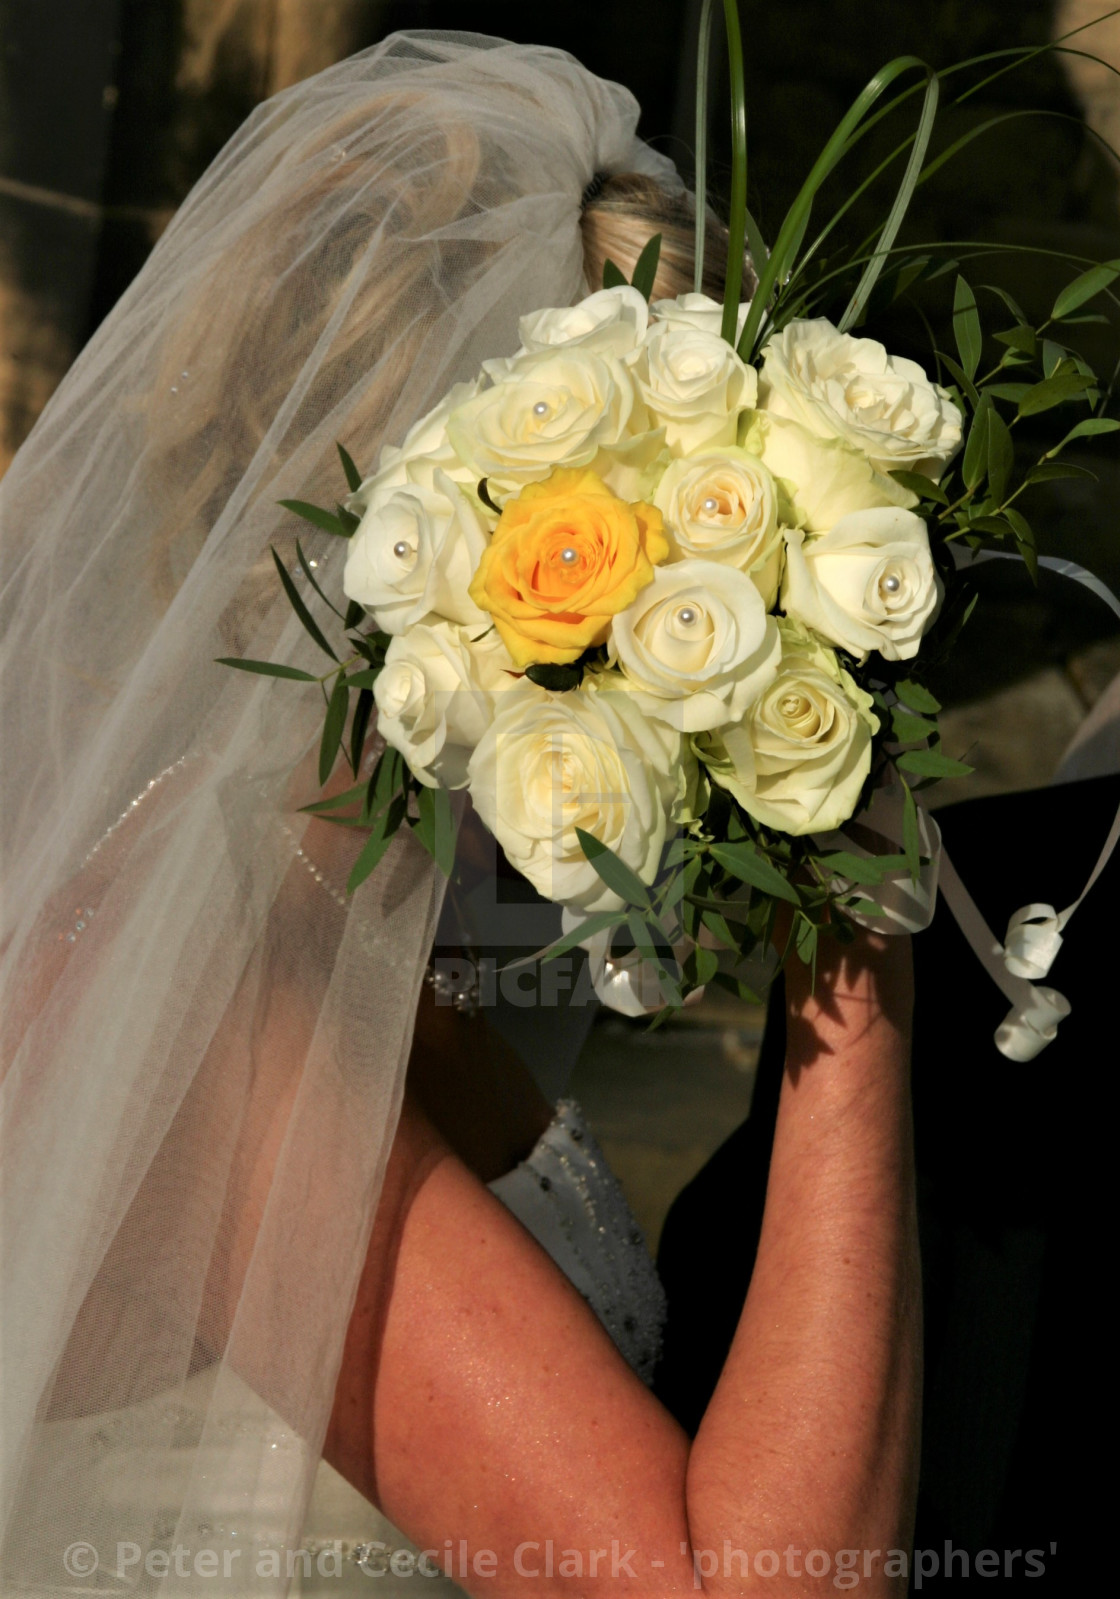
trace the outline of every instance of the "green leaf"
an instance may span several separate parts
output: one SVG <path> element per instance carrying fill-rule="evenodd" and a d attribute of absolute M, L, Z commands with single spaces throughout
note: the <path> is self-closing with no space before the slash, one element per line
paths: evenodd
<path fill-rule="evenodd" d="M 928 718 L 911 712 L 901 705 L 897 705 L 891 711 L 891 726 L 894 739 L 901 743 L 924 742 L 937 732 L 937 722 Z"/>
<path fill-rule="evenodd" d="M 582 851 L 604 883 L 626 903 L 648 911 L 651 907 L 649 895 L 646 887 L 637 876 L 611 849 L 585 830 L 577 827 L 576 832 Z"/>
<path fill-rule="evenodd" d="M 1029 391 L 1032 385 L 1026 382 L 1009 382 L 1007 383 L 993 383 L 985 385 L 985 392 L 996 398 L 1018 403 Z"/>
<path fill-rule="evenodd" d="M 1042 346 L 1042 363 L 1044 376 L 1048 378 L 1053 376 L 1069 353 L 1065 347 L 1054 341 L 1044 339 Z"/>
<path fill-rule="evenodd" d="M 719 968 L 719 958 L 716 952 L 702 945 L 698 945 L 693 953 L 696 978 L 698 986 L 706 986 L 715 976 Z"/>
<path fill-rule="evenodd" d="M 732 844 L 713 844 L 710 848 L 711 855 L 726 871 L 763 892 L 796 905 L 800 905 L 800 896 L 778 869 L 749 842 Z"/>
<path fill-rule="evenodd" d="M 365 792 L 367 786 L 366 782 L 362 781 L 344 792 L 329 799 L 319 801 L 300 807 L 299 812 L 314 815 L 319 815 L 345 806 L 356 802 L 361 799 Z"/>
<path fill-rule="evenodd" d="M 915 150 L 928 135 L 931 107 L 936 105 L 936 78 L 925 63 L 912 56 L 901 56 L 888 63 L 869 81 L 829 138 L 783 220 L 769 258 L 759 275 L 759 284 L 748 311 L 738 348 L 743 360 L 751 360 L 776 288 L 791 276 L 817 192 L 854 141 L 857 129 L 877 100 L 900 75 L 916 68 L 926 74 L 927 86 L 921 121 L 915 143 Z M 919 173 L 909 162 L 899 194 L 877 242 L 868 267 L 841 321 L 841 331 L 860 311 L 888 257 L 893 238 L 890 232 L 901 224 L 906 202 Z"/>
<path fill-rule="evenodd" d="M 956 361 L 945 352 L 937 351 L 937 355 L 949 371 L 975 410 L 980 405 L 980 395 L 979 391 Z"/>
<path fill-rule="evenodd" d="M 710 909 L 705 909 L 701 914 L 701 920 L 704 927 L 723 944 L 730 949 L 738 951 L 739 947 L 739 942 L 724 916 L 717 911 Z"/>
<path fill-rule="evenodd" d="M 355 492 L 360 488 L 362 480 L 361 474 L 350 455 L 341 443 L 336 442 L 336 446 L 348 485 L 351 492 Z"/>
<path fill-rule="evenodd" d="M 1033 358 L 1037 352 L 1037 336 L 1033 328 L 1025 324 L 1012 329 L 998 332 L 993 335 L 995 340 L 1014 350 Z"/>
<path fill-rule="evenodd" d="M 311 585 L 324 603 L 342 620 L 343 616 L 325 594 L 314 575 L 314 571 L 303 550 L 300 542 L 297 538 L 296 543 L 297 558 L 304 573 Z"/>
<path fill-rule="evenodd" d="M 299 681 L 318 682 L 317 678 L 311 673 L 285 665 L 257 660 L 232 658 L 216 658 L 215 663 L 254 673 Z"/>
<path fill-rule="evenodd" d="M 663 236 L 659 233 L 650 238 L 642 250 L 635 265 L 631 281 L 632 286 L 638 290 L 648 302 L 650 300 L 657 272 Z"/>
<path fill-rule="evenodd" d="M 911 710 L 929 715 L 935 715 L 942 708 L 940 702 L 921 684 L 913 680 L 902 680 L 895 684 L 895 694 Z"/>
<path fill-rule="evenodd" d="M 746 1004 L 753 1006 L 761 1006 L 763 1002 L 761 998 L 743 982 L 729 973 L 717 972 L 711 980 L 714 985 L 726 989 Z"/>
<path fill-rule="evenodd" d="M 1120 421 L 1111 418 L 1099 417 L 1090 417 L 1078 423 L 1065 436 L 1058 447 L 1059 450 L 1076 438 L 1095 436 L 1113 432 L 1120 428 Z"/>
<path fill-rule="evenodd" d="M 456 830 L 450 792 L 442 787 L 430 787 L 425 785 L 420 788 L 417 796 L 418 818 L 414 826 L 415 835 L 433 857 L 445 877 L 450 877 L 454 865 Z"/>
<path fill-rule="evenodd" d="M 964 482 L 968 489 L 975 490 L 986 475 L 988 460 L 988 440 L 989 424 L 994 408 L 990 398 L 985 394 L 981 398 L 968 433 L 961 469 Z"/>
<path fill-rule="evenodd" d="M 989 410 L 988 425 L 988 465 L 989 493 L 997 504 L 1002 502 L 1014 465 L 1014 447 L 1008 427 L 994 407 Z"/>
<path fill-rule="evenodd" d="M 339 517 L 326 510 L 299 500 L 285 500 L 277 502 L 283 507 L 322 530 L 347 540 L 351 536 L 351 532 Z"/>
<path fill-rule="evenodd" d="M 372 690 L 368 687 L 363 687 L 360 691 L 353 718 L 350 740 L 350 765 L 356 776 L 361 763 L 365 740 L 374 704 Z"/>
<path fill-rule="evenodd" d="M 1019 325 L 1029 325 L 1029 320 L 1025 313 L 1011 295 L 1003 288 L 997 285 L 987 284 L 981 284 L 981 288 L 998 296 Z"/>
<path fill-rule="evenodd" d="M 916 884 L 920 875 L 920 834 L 916 803 L 912 792 L 905 779 L 901 779 L 903 791 L 903 853 L 912 879 Z"/>
<path fill-rule="evenodd" d="M 926 85 L 918 123 L 906 168 L 874 249 L 858 285 L 838 325 L 841 332 L 845 332 L 861 318 L 872 290 L 887 261 L 921 175 L 936 116 L 940 92 L 938 76 L 925 63 L 912 58 L 899 58 L 901 62 L 922 67 L 926 74 Z"/>
<path fill-rule="evenodd" d="M 1061 372 L 1034 385 L 1019 403 L 1018 414 L 1023 417 L 1037 414 L 1083 394 L 1093 386 L 1093 380 L 1075 372 Z"/>
<path fill-rule="evenodd" d="M 337 518 L 344 529 L 344 536 L 351 537 L 361 524 L 361 518 L 356 514 L 340 504 L 336 504 Z"/>
<path fill-rule="evenodd" d="M 397 750 L 387 747 L 378 760 L 367 784 L 362 814 L 362 821 L 368 826 L 371 819 L 383 812 L 402 787 L 405 769 L 403 759 Z"/>
<path fill-rule="evenodd" d="M 818 930 L 815 924 L 804 916 L 799 916 L 796 935 L 796 951 L 803 964 L 812 965 L 816 958 L 818 938 Z"/>
<path fill-rule="evenodd" d="M 389 806 L 376 820 L 369 838 L 363 847 L 350 873 L 347 884 L 347 892 L 352 893 L 374 870 L 384 855 L 406 812 L 406 803 L 404 794 L 397 794 Z"/>
<path fill-rule="evenodd" d="M 956 281 L 954 296 L 953 323 L 954 336 L 962 367 L 969 380 L 974 380 L 982 353 L 983 341 L 975 294 L 963 275 L 959 275 Z"/>
<path fill-rule="evenodd" d="M 583 941 L 609 928 L 615 928 L 621 925 L 623 918 L 622 913 L 610 911 L 594 913 L 588 917 L 546 949 L 541 956 L 542 962 L 558 957 L 581 945 Z"/>
<path fill-rule="evenodd" d="M 825 874 L 842 877 L 855 884 L 875 886 L 882 882 L 884 876 L 889 872 L 907 864 L 906 856 L 875 856 L 868 858 L 857 856 L 847 851 L 835 851 L 818 858 L 818 865 Z"/>
<path fill-rule="evenodd" d="M 356 628 L 364 619 L 366 614 L 364 606 L 358 601 L 350 600 L 344 618 L 344 627 L 348 630 Z"/>
<path fill-rule="evenodd" d="M 946 492 L 924 475 L 902 470 L 892 470 L 889 475 L 904 488 L 918 495 L 920 499 L 926 499 L 938 504 L 946 506 L 950 503 Z"/>
<path fill-rule="evenodd" d="M 901 771 L 921 777 L 945 778 L 968 775 L 973 769 L 968 764 L 945 757 L 936 751 L 928 750 L 905 751 L 895 758 L 895 764 Z"/>
<path fill-rule="evenodd" d="M 602 286 L 605 289 L 627 286 L 627 280 L 621 269 L 608 257 L 604 262 Z"/>
<path fill-rule="evenodd" d="M 362 670 L 351 674 L 348 680 L 350 687 L 364 691 L 372 689 L 383 668 L 377 667 Z"/>
<path fill-rule="evenodd" d="M 270 547 L 275 565 L 288 598 L 304 628 L 320 648 L 333 660 L 337 662 L 339 658 L 313 619 L 288 572 L 275 549 Z"/>
<path fill-rule="evenodd" d="M 685 875 L 683 871 L 677 871 L 668 881 L 661 893 L 658 901 L 660 914 L 664 917 L 666 913 L 675 909 L 683 897 L 685 890 Z"/>
<path fill-rule="evenodd" d="M 349 691 L 345 677 L 340 673 L 329 700 L 320 747 L 319 762 L 319 785 L 325 784 L 330 776 L 341 744 L 349 703 Z"/>
<path fill-rule="evenodd" d="M 1041 461 L 1030 469 L 1025 478 L 1025 483 L 1041 482 L 1072 478 L 1078 478 L 1099 481 L 1098 475 L 1086 467 L 1074 463 L 1055 461 Z"/>
<path fill-rule="evenodd" d="M 1055 301 L 1051 314 L 1052 320 L 1061 320 L 1108 287 L 1120 274 L 1120 258 L 1096 265 L 1075 278 L 1060 294 Z"/>
<path fill-rule="evenodd" d="M 657 932 L 646 923 L 637 911 L 631 911 L 627 917 L 627 924 L 635 945 L 641 956 L 655 967 L 661 992 L 667 1003 L 678 1007 L 684 1002 L 677 978 L 669 969 L 658 945 L 659 941 Z M 666 947 L 665 952 L 672 959 L 672 953 Z"/>

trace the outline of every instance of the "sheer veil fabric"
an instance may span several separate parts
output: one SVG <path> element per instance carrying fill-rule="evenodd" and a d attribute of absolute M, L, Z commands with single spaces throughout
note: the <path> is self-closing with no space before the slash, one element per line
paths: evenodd
<path fill-rule="evenodd" d="M 356 845 L 349 833 L 298 814 L 319 793 L 314 760 L 323 707 L 316 692 L 213 665 L 215 656 L 248 655 L 320 672 L 325 664 L 283 598 L 268 546 L 295 571 L 295 521 L 278 500 L 338 498 L 338 439 L 365 470 L 456 382 L 517 345 L 518 314 L 583 294 L 579 198 L 596 171 L 642 170 L 679 189 L 673 168 L 636 139 L 637 103 L 563 54 L 464 34 L 399 34 L 261 105 L 191 193 L 141 274 L 76 364 L 0 485 L 0 863 L 0 1156 L 2 1160 L 0 1582 L 4 1592 L 217 1592 L 213 1576 L 135 1560 L 120 1574 L 116 1549 L 296 1547 L 328 1417 L 345 1333 L 399 1107 L 418 994 L 443 888 L 425 854 L 407 837 L 351 900 L 342 892 Z M 343 546 L 300 525 L 328 595 L 339 602 Z M 292 1585 L 283 1562 L 251 1590 L 280 1596 Z"/>

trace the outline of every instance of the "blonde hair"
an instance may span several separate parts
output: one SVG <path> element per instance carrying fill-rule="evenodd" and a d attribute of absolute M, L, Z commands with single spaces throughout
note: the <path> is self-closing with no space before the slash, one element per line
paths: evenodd
<path fill-rule="evenodd" d="M 623 173 L 605 176 L 597 193 L 585 205 L 581 219 L 588 293 L 601 287 L 605 262 L 610 259 L 629 277 L 641 251 L 652 236 L 660 232 L 662 238 L 658 270 L 651 298 L 671 298 L 694 289 L 695 198 L 687 191 L 671 194 L 645 174 Z M 723 300 L 728 242 L 728 228 L 709 207 L 707 214 L 705 261 L 702 290 L 714 299 Z M 745 261 L 743 293 L 749 295 L 757 281 L 748 257 Z"/>

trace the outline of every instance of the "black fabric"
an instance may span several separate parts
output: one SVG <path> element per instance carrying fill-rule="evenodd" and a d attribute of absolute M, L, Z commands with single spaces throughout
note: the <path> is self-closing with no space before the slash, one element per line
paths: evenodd
<path fill-rule="evenodd" d="M 1111 1391 L 1111 1326 L 1102 1301 L 1105 1215 L 1113 1156 L 1111 1116 L 1104 1103 L 1117 1056 L 1116 1037 L 1102 1026 L 1104 1007 L 1120 979 L 1112 953 L 1120 861 L 1115 858 L 1075 918 L 1048 979 L 1074 1006 L 1055 1040 L 1034 1062 L 1016 1066 L 997 1053 L 992 1035 L 1009 1008 L 972 953 L 943 902 L 930 929 L 915 938 L 914 1103 L 925 1304 L 926 1384 L 917 1547 L 938 1550 L 1001 1550 L 1000 1575 L 983 1579 L 1001 1590 L 1069 1591 L 1072 1565 L 1096 1529 L 1086 1508 L 1087 1478 L 1080 1468 L 1091 1427 Z M 783 994 L 773 993 L 751 1115 L 677 1198 L 665 1223 L 658 1262 L 668 1295 L 668 1326 L 655 1389 L 688 1430 L 694 1433 L 720 1373 L 746 1291 L 757 1245 L 784 1054 Z M 1120 778 L 1109 778 L 968 802 L 937 813 L 947 849 L 997 936 L 1027 898 L 1064 906 L 1080 893 L 1120 802 Z M 958 1560 L 951 1577 L 927 1576 L 921 1592 L 934 1593 L 964 1575 Z M 1025 1551 L 1042 1550 L 1045 1575 L 1027 1576 Z M 1005 1576 L 1002 1550 L 1024 1551 Z"/>

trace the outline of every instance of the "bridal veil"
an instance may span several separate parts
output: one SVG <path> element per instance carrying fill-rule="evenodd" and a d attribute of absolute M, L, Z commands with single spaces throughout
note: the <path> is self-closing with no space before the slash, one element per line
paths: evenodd
<path fill-rule="evenodd" d="M 338 440 L 366 470 L 456 381 L 516 346 L 518 314 L 583 293 L 580 197 L 595 172 L 639 169 L 679 187 L 670 165 L 635 139 L 636 102 L 561 52 L 456 34 L 400 34 L 261 105 L 210 168 L 168 228 L 143 271 L 75 365 L 0 485 L 0 881 L 1 1529 L 0 1583 L 6 1592 L 217 1592 L 223 1583 L 147 1552 L 295 1547 L 331 1406 L 345 1331 L 398 1112 L 418 995 L 443 888 L 428 858 L 408 836 L 351 899 L 344 892 L 354 837 L 298 812 L 319 795 L 314 756 L 323 713 L 318 692 L 214 665 L 216 656 L 251 656 L 319 672 L 319 657 L 279 588 L 270 544 L 294 573 L 297 530 L 329 597 L 339 601 L 343 546 L 278 507 L 284 497 L 328 503 L 339 495 Z M 246 1585 L 265 1595 L 289 1591 L 283 1559 Z"/>

